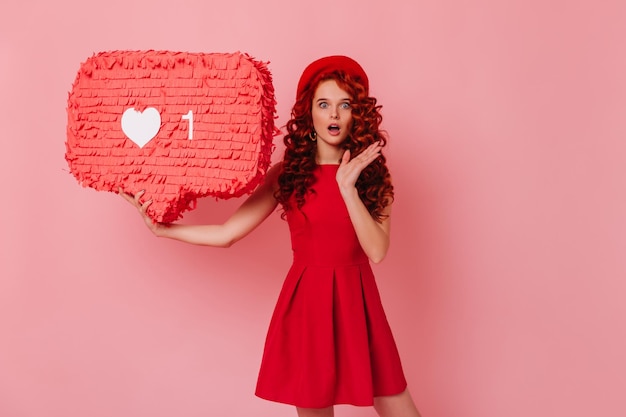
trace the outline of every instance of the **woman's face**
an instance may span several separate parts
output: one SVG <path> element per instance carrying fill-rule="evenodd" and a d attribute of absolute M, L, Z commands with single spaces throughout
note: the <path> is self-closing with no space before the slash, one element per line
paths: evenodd
<path fill-rule="evenodd" d="M 317 136 L 317 142 L 318 150 L 323 150 L 319 147 L 341 149 L 341 145 L 350 133 L 352 125 L 352 108 L 350 103 L 351 99 L 348 93 L 339 87 L 335 80 L 330 79 L 320 82 L 314 94 L 312 105 L 312 116 L 313 126 Z"/>

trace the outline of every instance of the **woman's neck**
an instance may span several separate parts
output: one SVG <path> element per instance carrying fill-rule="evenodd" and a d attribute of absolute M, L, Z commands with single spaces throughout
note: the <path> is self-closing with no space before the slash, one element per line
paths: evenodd
<path fill-rule="evenodd" d="M 323 147 L 318 145 L 316 152 L 316 163 L 319 165 L 335 164 L 339 164 L 343 155 L 345 151 L 343 148 L 329 147 Z"/>

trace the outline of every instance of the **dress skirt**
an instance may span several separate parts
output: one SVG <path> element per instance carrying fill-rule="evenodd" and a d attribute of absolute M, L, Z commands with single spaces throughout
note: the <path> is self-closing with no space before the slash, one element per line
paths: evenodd
<path fill-rule="evenodd" d="M 361 248 L 336 185 L 333 166 L 324 166 L 317 172 L 316 193 L 305 201 L 305 210 L 288 212 L 287 218 L 290 228 L 294 253 L 294 262 L 287 274 L 269 326 L 255 394 L 265 399 L 307 408 L 324 408 L 335 404 L 372 405 L 374 397 L 399 394 L 406 389 L 406 383 L 396 345 L 384 311 L 373 273 L 368 260 Z"/>

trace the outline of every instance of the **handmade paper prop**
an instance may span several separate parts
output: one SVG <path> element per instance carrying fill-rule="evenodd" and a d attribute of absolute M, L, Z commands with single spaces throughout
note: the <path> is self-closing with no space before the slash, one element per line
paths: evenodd
<path fill-rule="evenodd" d="M 66 159 L 72 173 L 81 184 L 99 190 L 117 192 L 119 186 L 130 195 L 145 189 L 144 200 L 153 200 L 146 213 L 156 222 L 170 222 L 182 217 L 181 212 L 194 208 L 197 198 L 208 196 L 219 198 L 236 197 L 252 191 L 265 176 L 273 148 L 275 101 L 271 75 L 266 65 L 244 54 L 192 53 L 161 51 L 115 51 L 95 54 L 81 65 L 69 96 Z"/>

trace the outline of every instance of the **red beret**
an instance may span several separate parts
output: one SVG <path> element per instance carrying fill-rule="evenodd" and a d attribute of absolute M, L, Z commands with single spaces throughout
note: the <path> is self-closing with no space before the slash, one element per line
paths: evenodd
<path fill-rule="evenodd" d="M 306 67 L 298 82 L 296 98 L 300 97 L 303 91 L 315 77 L 324 73 L 329 73 L 338 70 L 343 71 L 352 77 L 358 79 L 365 89 L 367 94 L 369 87 L 369 83 L 367 75 L 361 66 L 354 60 L 346 56 L 336 55 L 321 58 L 313 62 Z"/>

